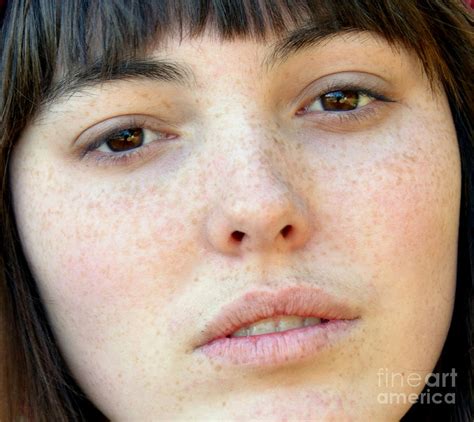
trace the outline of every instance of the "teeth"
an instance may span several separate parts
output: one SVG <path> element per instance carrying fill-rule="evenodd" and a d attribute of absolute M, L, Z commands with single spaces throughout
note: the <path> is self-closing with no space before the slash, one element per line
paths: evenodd
<path fill-rule="evenodd" d="M 236 331 L 229 337 L 235 337 L 252 336 L 276 332 L 280 332 L 303 327 L 313 326 L 322 322 L 320 318 L 311 317 L 305 318 L 297 316 L 282 316 L 280 317 L 264 319 Z"/>
<path fill-rule="evenodd" d="M 283 331 L 289 330 L 291 329 L 300 328 L 304 326 L 304 318 L 296 316 L 288 316 L 286 317 L 280 318 L 276 331 L 280 332 Z"/>
<path fill-rule="evenodd" d="M 278 326 L 275 320 L 271 319 L 265 319 L 267 320 L 262 320 L 249 326 L 249 334 L 247 335 L 256 335 L 265 334 L 277 331 L 278 327 Z"/>
<path fill-rule="evenodd" d="M 240 337 L 249 336 L 249 329 L 245 327 L 234 332 L 230 337 Z"/>
<path fill-rule="evenodd" d="M 321 319 L 320 318 L 310 317 L 309 318 L 305 318 L 304 322 L 304 326 L 311 326 L 316 325 L 321 323 Z"/>

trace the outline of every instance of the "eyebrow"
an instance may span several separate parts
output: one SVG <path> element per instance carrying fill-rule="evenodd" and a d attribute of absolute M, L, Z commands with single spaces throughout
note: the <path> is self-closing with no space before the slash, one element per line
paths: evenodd
<path fill-rule="evenodd" d="M 276 42 L 269 53 L 264 59 L 262 65 L 268 70 L 277 65 L 282 63 L 300 51 L 308 48 L 317 46 L 329 41 L 337 36 L 367 32 L 368 31 L 356 27 L 350 28 L 336 28 L 324 25 L 311 25 L 311 24 L 291 30 L 283 37 Z"/>
<path fill-rule="evenodd" d="M 191 68 L 183 63 L 167 59 L 129 57 L 120 60 L 110 67 L 99 61 L 93 63 L 82 69 L 70 72 L 54 83 L 49 90 L 43 102 L 43 106 L 50 106 L 66 97 L 107 82 L 121 80 L 148 80 L 172 83 L 192 87 L 196 85 L 196 78 Z M 301 50 L 319 45 L 341 34 L 363 32 L 363 30 L 355 28 L 343 29 L 325 26 L 308 25 L 291 30 L 273 44 L 261 63 L 262 67 L 268 72 L 275 66 L 287 60 Z"/>
<path fill-rule="evenodd" d="M 120 80 L 140 80 L 140 79 L 173 83 L 185 86 L 191 86 L 195 85 L 195 79 L 192 70 L 184 64 L 171 60 L 148 58 L 125 58 L 110 66 L 106 66 L 103 62 L 97 61 L 82 69 L 76 70 L 66 74 L 61 78 L 55 82 L 49 90 L 43 102 L 43 105 L 51 105 L 66 97 L 85 90 L 108 82 Z"/>

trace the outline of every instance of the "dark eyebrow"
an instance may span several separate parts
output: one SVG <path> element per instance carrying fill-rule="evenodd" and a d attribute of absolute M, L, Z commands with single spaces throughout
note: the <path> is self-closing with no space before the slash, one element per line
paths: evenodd
<path fill-rule="evenodd" d="M 263 67 L 269 70 L 276 65 L 281 63 L 287 60 L 301 50 L 319 45 L 325 42 L 329 41 L 333 38 L 346 34 L 368 32 L 358 28 L 344 28 L 344 29 L 318 24 L 320 25 L 308 25 L 294 29 L 286 34 L 274 44 L 269 54 L 267 54 L 263 61 Z"/>
<path fill-rule="evenodd" d="M 139 80 L 141 79 L 174 83 L 186 86 L 191 86 L 195 84 L 195 79 L 192 70 L 184 64 L 168 60 L 159 59 L 125 58 L 110 66 L 107 66 L 100 62 L 95 62 L 82 68 L 67 73 L 57 80 L 48 91 L 42 105 L 51 105 L 65 97 L 107 82 L 119 80 Z"/>

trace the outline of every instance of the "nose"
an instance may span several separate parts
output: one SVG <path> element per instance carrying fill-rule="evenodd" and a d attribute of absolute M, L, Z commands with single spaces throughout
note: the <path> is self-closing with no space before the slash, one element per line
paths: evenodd
<path fill-rule="evenodd" d="M 245 163 L 233 171 L 231 177 L 221 177 L 220 197 L 216 204 L 209 213 L 206 228 L 207 239 L 215 250 L 225 254 L 240 255 L 251 252 L 289 252 L 305 246 L 311 234 L 311 219 L 307 202 L 302 194 L 297 192 L 286 177 L 275 175 L 275 166 L 268 162 L 263 164 L 264 160 L 255 153 L 251 158 L 247 155 Z M 232 164 L 226 159 L 228 167 L 236 166 L 235 160 Z"/>

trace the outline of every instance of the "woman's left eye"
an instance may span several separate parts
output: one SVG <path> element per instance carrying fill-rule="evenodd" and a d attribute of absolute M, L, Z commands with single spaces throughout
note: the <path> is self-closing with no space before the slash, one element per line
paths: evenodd
<path fill-rule="evenodd" d="M 165 137 L 165 135 L 155 133 L 146 129 L 137 127 L 139 128 L 128 128 L 120 130 L 106 137 L 103 141 L 100 146 L 97 147 L 97 151 L 118 153 L 125 152 L 139 148 L 148 143 L 152 140 L 158 138 Z"/>
<path fill-rule="evenodd" d="M 367 105 L 376 100 L 376 97 L 360 90 L 336 90 L 334 91 L 328 92 L 320 96 L 310 104 L 304 108 L 304 112 L 313 112 L 317 111 L 326 112 L 342 112 L 354 110 Z"/>

